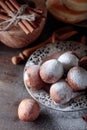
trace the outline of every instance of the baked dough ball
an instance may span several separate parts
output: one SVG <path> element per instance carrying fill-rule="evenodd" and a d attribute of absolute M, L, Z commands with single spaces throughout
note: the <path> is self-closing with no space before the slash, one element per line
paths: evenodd
<path fill-rule="evenodd" d="M 66 52 L 59 56 L 58 61 L 60 61 L 62 63 L 66 73 L 69 69 L 70 69 L 75 66 L 78 66 L 79 58 L 70 51 Z"/>
<path fill-rule="evenodd" d="M 63 71 L 64 73 L 63 68 L 63 66 L 59 61 L 55 59 L 50 59 L 52 60 L 49 60 L 43 63 L 40 67 L 40 75 L 42 80 L 47 83 L 53 83 L 57 81 L 63 76 Z"/>
<path fill-rule="evenodd" d="M 87 71 L 81 67 L 74 67 L 70 69 L 67 75 L 67 80 L 69 84 L 72 88 L 73 90 L 78 91 L 82 90 L 87 89 Z"/>
<path fill-rule="evenodd" d="M 20 102 L 20 103 L 18 107 L 18 116 L 20 120 L 25 121 L 29 121 L 29 122 L 33 121 L 37 119 L 40 113 L 40 109 L 39 105 L 36 101 L 32 99 L 26 99 L 28 98 L 24 99 Z"/>
<path fill-rule="evenodd" d="M 68 102 L 71 98 L 72 94 L 72 89 L 71 88 L 66 81 L 62 80 L 59 81 L 53 84 L 52 85 L 50 89 L 50 96 L 54 102 L 55 101 L 57 103 L 64 103 Z"/>
<path fill-rule="evenodd" d="M 24 81 L 26 85 L 27 83 L 27 86 L 33 89 L 36 89 L 37 90 L 45 86 L 46 85 L 42 80 L 40 77 L 39 72 L 39 70 L 40 66 L 38 65 L 33 65 L 28 68 L 27 69 L 24 74 Z"/>

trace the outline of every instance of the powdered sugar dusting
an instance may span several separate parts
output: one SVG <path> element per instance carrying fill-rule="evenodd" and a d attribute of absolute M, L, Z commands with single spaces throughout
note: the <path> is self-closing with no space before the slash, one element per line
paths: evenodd
<path fill-rule="evenodd" d="M 29 80 L 29 77 L 26 70 L 24 73 L 24 81 Z"/>
<path fill-rule="evenodd" d="M 52 76 L 53 80 L 56 76 L 57 80 L 60 79 L 60 78 L 63 74 L 63 66 L 60 62 L 55 59 L 50 59 L 52 60 L 49 60 L 43 63 L 40 69 L 40 74 L 43 79 L 43 77 L 46 78 L 44 76 L 48 77 Z M 52 79 L 48 79 L 51 80 L 52 82 Z"/>
<path fill-rule="evenodd" d="M 80 67 L 74 67 L 71 69 L 70 70 L 68 73 L 68 76 L 72 81 L 74 83 L 80 88 L 83 89 L 87 88 L 87 71 L 84 69 Z"/>
<path fill-rule="evenodd" d="M 57 98 L 61 100 L 61 103 L 65 103 L 69 101 L 71 99 L 72 95 L 72 90 L 68 84 L 66 84 L 68 83 L 63 80 L 59 80 L 61 81 L 54 83 L 51 87 L 50 92 L 53 91 L 55 92 L 55 96 L 59 97 Z"/>
<path fill-rule="evenodd" d="M 63 73 L 63 69 L 61 68 L 63 68 L 61 63 L 60 62 L 56 62 L 58 61 L 54 59 L 52 60 L 50 60 L 45 63 L 47 64 L 44 64 L 44 66 L 46 70 L 46 72 L 54 75 L 54 76 L 58 76 L 58 72 L 60 76 L 61 73 Z"/>
<path fill-rule="evenodd" d="M 70 52 L 65 52 L 65 53 L 61 55 L 58 59 L 58 61 L 60 61 L 62 63 L 65 70 L 68 71 L 71 67 L 78 66 L 78 62 L 79 60 L 75 55 Z"/>
<path fill-rule="evenodd" d="M 72 99 L 68 104 L 60 106 L 57 102 L 55 105 L 52 99 L 51 100 L 49 94 L 44 91 L 43 89 L 36 91 L 32 90 L 24 81 L 25 85 L 25 86 L 29 94 L 36 100 L 42 104 L 49 108 L 51 108 L 55 110 L 60 110 L 64 112 L 63 114 L 66 113 L 65 111 L 69 112 L 70 118 L 72 114 L 76 117 L 76 116 L 82 116 L 86 114 L 87 113 L 87 109 L 84 108 L 87 108 L 87 95 L 85 94 L 86 95 L 81 95 L 77 98 Z M 61 51 L 72 51 L 74 52 L 81 58 L 86 55 L 87 55 L 87 46 L 83 46 L 83 45 L 74 41 L 75 42 L 69 41 L 64 41 L 66 42 L 62 41 L 64 42 L 57 41 L 57 42 L 53 44 L 49 44 L 44 47 L 41 48 L 35 51 L 29 58 L 25 66 L 24 71 L 24 73 L 29 66 L 30 68 L 30 63 L 37 64 L 35 65 L 39 64 L 38 65 L 42 64 L 43 60 L 48 56 L 53 55 L 55 53 L 59 53 Z M 76 114 L 77 112 L 77 115 Z"/>

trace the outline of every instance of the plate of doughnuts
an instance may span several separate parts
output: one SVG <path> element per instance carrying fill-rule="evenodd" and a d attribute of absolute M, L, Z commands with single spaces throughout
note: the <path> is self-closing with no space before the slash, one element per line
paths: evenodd
<path fill-rule="evenodd" d="M 83 112 L 83 111 L 87 113 L 87 46 L 83 45 L 80 43 L 73 41 L 63 41 L 65 42 L 60 41 L 56 41 L 56 43 L 50 43 L 47 45 L 38 49 L 34 52 L 31 55 L 25 65 L 23 75 L 24 84 L 28 92 L 35 100 L 49 108 L 50 108 L 64 112 L 72 112 L 76 111 Z"/>

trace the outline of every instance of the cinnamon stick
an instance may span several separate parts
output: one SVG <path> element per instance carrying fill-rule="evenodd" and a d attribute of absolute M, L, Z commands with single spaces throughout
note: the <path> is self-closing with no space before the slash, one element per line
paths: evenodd
<path fill-rule="evenodd" d="M 30 25 L 35 29 L 38 27 L 38 23 L 37 23 L 34 21 L 29 21 Z"/>
<path fill-rule="evenodd" d="M 10 11 L 10 10 L 8 6 L 2 1 L 0 1 L 0 4 L 3 9 L 7 12 L 8 15 Z"/>
<path fill-rule="evenodd" d="M 10 17 L 2 14 L 0 14 L 0 20 L 8 20 Z"/>
<path fill-rule="evenodd" d="M 20 7 L 20 5 L 15 1 L 17 0 L 9 0 L 14 7 L 18 10 Z"/>
<path fill-rule="evenodd" d="M 0 13 L 5 14 L 7 14 L 4 9 L 0 8 Z"/>
<path fill-rule="evenodd" d="M 29 7 L 29 9 L 33 12 L 37 13 L 41 15 L 43 12 L 41 9 L 37 9 Z"/>
<path fill-rule="evenodd" d="M 30 9 L 28 10 L 29 14 L 35 13 L 34 14 L 36 19 L 38 19 L 42 16 L 41 15 L 35 12 Z"/>
<path fill-rule="evenodd" d="M 7 13 L 7 14 L 11 13 L 9 12 L 12 11 L 10 7 L 9 9 L 10 5 L 9 7 L 6 5 L 7 4 L 2 1 L 0 1 L 0 4 L 2 7 Z M 29 34 L 29 30 L 26 28 L 22 22 L 23 21 L 19 21 L 18 24 L 26 34 Z"/>
<path fill-rule="evenodd" d="M 26 26 L 31 33 L 32 33 L 34 29 L 29 23 L 30 22 L 25 21 L 27 20 L 22 20 L 22 21 Z M 20 7 L 20 5 L 14 0 L 9 0 L 14 7 L 18 10 Z"/>
<path fill-rule="evenodd" d="M 9 8 L 12 12 L 16 12 L 16 9 L 12 6 L 10 2 L 6 0 L 5 2 Z"/>
<path fill-rule="evenodd" d="M 25 27 L 28 31 L 28 33 L 33 31 L 33 30 L 26 20 L 21 20 L 21 21 Z M 12 3 L 9 1 L 8 0 L 10 10 L 11 9 L 13 5 L 14 14 L 16 10 L 16 8 L 13 3 Z M 17 11 L 19 8 L 18 6 Z"/>

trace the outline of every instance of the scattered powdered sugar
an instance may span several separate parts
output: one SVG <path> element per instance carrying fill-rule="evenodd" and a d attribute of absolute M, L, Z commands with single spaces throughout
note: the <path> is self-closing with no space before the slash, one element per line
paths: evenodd
<path fill-rule="evenodd" d="M 73 93 L 71 88 L 66 81 L 62 80 L 61 80 L 58 82 L 54 83 L 51 87 L 50 92 L 54 91 L 55 92 L 55 96 L 59 97 L 57 98 L 61 100 L 61 103 L 65 103 L 69 101 L 71 99 L 72 95 L 72 93 Z"/>
<path fill-rule="evenodd" d="M 74 67 L 71 69 L 70 70 L 68 73 L 69 80 L 70 78 L 74 84 L 75 83 L 79 88 L 83 89 L 87 88 L 87 71 L 84 69 L 80 67 Z"/>
<path fill-rule="evenodd" d="M 58 59 L 58 61 L 60 61 L 63 65 L 64 69 L 67 71 L 71 68 L 75 66 L 78 66 L 78 62 L 79 60 L 75 55 L 70 52 L 66 52 L 62 54 Z"/>

